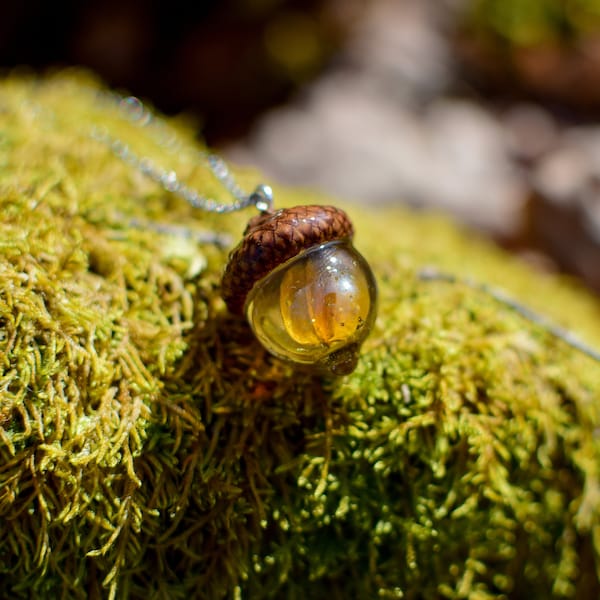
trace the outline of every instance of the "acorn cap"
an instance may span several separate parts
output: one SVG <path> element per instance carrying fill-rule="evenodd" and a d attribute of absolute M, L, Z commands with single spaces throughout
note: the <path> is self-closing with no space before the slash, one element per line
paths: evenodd
<path fill-rule="evenodd" d="M 254 217 L 249 221 L 240 244 L 231 252 L 222 280 L 222 296 L 230 312 L 234 314 L 242 314 L 247 296 L 253 286 L 275 268 L 307 249 L 319 244 L 335 240 L 351 239 L 354 233 L 352 223 L 344 211 L 332 206 L 309 205 L 281 209 L 275 212 L 264 212 Z"/>

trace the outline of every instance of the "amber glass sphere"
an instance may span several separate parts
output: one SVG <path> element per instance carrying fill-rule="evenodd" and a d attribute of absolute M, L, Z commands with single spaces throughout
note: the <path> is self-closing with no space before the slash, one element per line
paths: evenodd
<path fill-rule="evenodd" d="M 369 265 L 348 240 L 337 240 L 313 246 L 280 265 L 254 285 L 247 297 L 245 308 L 247 318 L 256 336 L 266 349 L 278 357 L 322 371 L 338 375 L 345 375 L 355 369 L 360 346 L 369 333 L 376 315 L 376 283 Z"/>

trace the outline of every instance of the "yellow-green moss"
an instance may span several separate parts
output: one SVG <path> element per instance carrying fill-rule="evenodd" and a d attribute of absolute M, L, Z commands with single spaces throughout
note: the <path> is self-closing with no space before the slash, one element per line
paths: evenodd
<path fill-rule="evenodd" d="M 356 244 L 371 262 L 380 284 L 380 315 L 355 373 L 339 380 L 321 380 L 295 372 L 263 352 L 244 323 L 227 316 L 217 290 L 227 250 L 158 232 L 155 224 L 185 225 L 191 233 L 216 231 L 238 237 L 249 214 L 216 217 L 193 210 L 119 160 L 89 135 L 91 125 L 104 126 L 142 153 L 222 200 L 226 196 L 200 165 L 190 130 L 183 121 L 173 124 L 184 143 L 175 153 L 156 144 L 151 131 L 124 122 L 114 108 L 95 101 L 96 82 L 83 74 L 66 73 L 41 81 L 14 76 L 0 84 L 0 596 L 15 598 L 129 597 L 134 598 L 412 598 L 593 597 L 599 593 L 600 509 L 600 365 L 481 292 L 459 284 L 419 281 L 415 272 L 426 265 L 501 287 L 528 305 L 600 345 L 600 307 L 594 299 L 556 279 L 541 276 L 443 220 L 402 210 L 376 212 L 346 205 L 358 228 Z M 305 192 L 275 189 L 279 206 L 320 200 Z M 254 174 L 240 173 L 240 181 L 250 189 L 258 181 Z"/>

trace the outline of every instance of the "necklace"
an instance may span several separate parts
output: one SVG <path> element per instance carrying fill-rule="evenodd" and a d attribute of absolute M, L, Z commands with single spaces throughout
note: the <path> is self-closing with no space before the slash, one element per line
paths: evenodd
<path fill-rule="evenodd" d="M 254 206 L 260 212 L 248 222 L 241 242 L 230 254 L 222 279 L 222 297 L 231 313 L 245 316 L 256 337 L 270 353 L 295 365 L 334 375 L 347 375 L 355 369 L 361 345 L 369 334 L 376 316 L 377 288 L 374 276 L 367 262 L 352 244 L 353 226 L 346 212 L 332 206 L 309 205 L 274 210 L 272 188 L 262 183 L 249 195 L 240 188 L 224 161 L 214 154 L 199 153 L 201 159 L 234 199 L 231 204 L 220 203 L 181 183 L 175 171 L 165 170 L 133 152 L 123 141 L 113 136 L 104 128 L 94 127 L 90 133 L 93 139 L 107 146 L 115 156 L 162 186 L 165 190 L 181 197 L 192 206 L 207 212 L 226 214 Z M 169 131 L 166 123 L 155 118 L 139 99 L 103 92 L 99 99 L 99 103 L 117 104 L 124 118 L 142 127 L 150 128 L 157 143 L 173 151 L 177 150 L 178 140 Z"/>
<path fill-rule="evenodd" d="M 198 152 L 199 157 L 234 199 L 232 203 L 221 203 L 199 193 L 180 181 L 175 171 L 165 170 L 133 152 L 126 144 L 103 128 L 93 127 L 90 136 L 108 147 L 114 155 L 194 207 L 207 212 L 225 214 L 255 207 L 260 212 L 249 220 L 241 242 L 230 253 L 221 284 L 222 297 L 231 313 L 245 316 L 256 337 L 270 353 L 295 365 L 334 375 L 348 375 L 356 366 L 361 345 L 369 334 L 376 316 L 377 288 L 372 269 L 352 244 L 353 226 L 346 212 L 332 206 L 309 205 L 274 210 L 272 188 L 262 183 L 250 194 L 240 188 L 223 159 L 212 153 Z M 486 294 L 591 358 L 600 362 L 600 352 L 586 345 L 570 332 L 555 325 L 499 290 L 431 269 L 423 269 L 416 276 L 422 281 L 442 281 L 465 285 Z M 123 97 L 111 92 L 95 92 L 100 102 L 118 106 L 123 117 L 133 124 L 151 129 L 156 142 L 176 153 L 181 144 L 164 121 L 158 119 L 135 96 Z"/>
<path fill-rule="evenodd" d="M 192 206 L 201 210 L 222 214 L 234 212 L 253 206 L 262 212 L 272 211 L 273 205 L 273 196 L 271 187 L 260 183 L 252 194 L 248 194 L 240 188 L 223 159 L 214 153 L 198 152 L 199 158 L 205 162 L 212 173 L 234 198 L 234 203 L 219 203 L 201 194 L 179 181 L 176 171 L 163 169 L 146 158 L 139 157 L 120 139 L 112 136 L 105 127 L 92 126 L 90 134 L 93 139 L 107 146 L 114 155 L 162 186 L 165 190 L 180 196 Z M 99 92 L 97 102 L 101 105 L 116 105 L 125 119 L 142 127 L 152 129 L 158 144 L 175 153 L 180 147 L 179 140 L 167 127 L 166 123 L 157 119 L 138 98 L 132 96 L 124 97 L 108 92 Z"/>

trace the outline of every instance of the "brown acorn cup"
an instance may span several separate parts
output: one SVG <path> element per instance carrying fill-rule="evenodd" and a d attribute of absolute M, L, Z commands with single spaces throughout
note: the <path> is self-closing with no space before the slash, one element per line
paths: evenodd
<path fill-rule="evenodd" d="M 264 212 L 254 217 L 249 221 L 240 244 L 231 252 L 222 280 L 222 296 L 230 312 L 239 315 L 243 313 L 247 296 L 255 284 L 277 267 L 305 250 L 320 244 L 336 240 L 352 239 L 354 231 L 352 223 L 344 210 L 331 206 L 308 205 L 281 209 L 274 212 Z"/>

